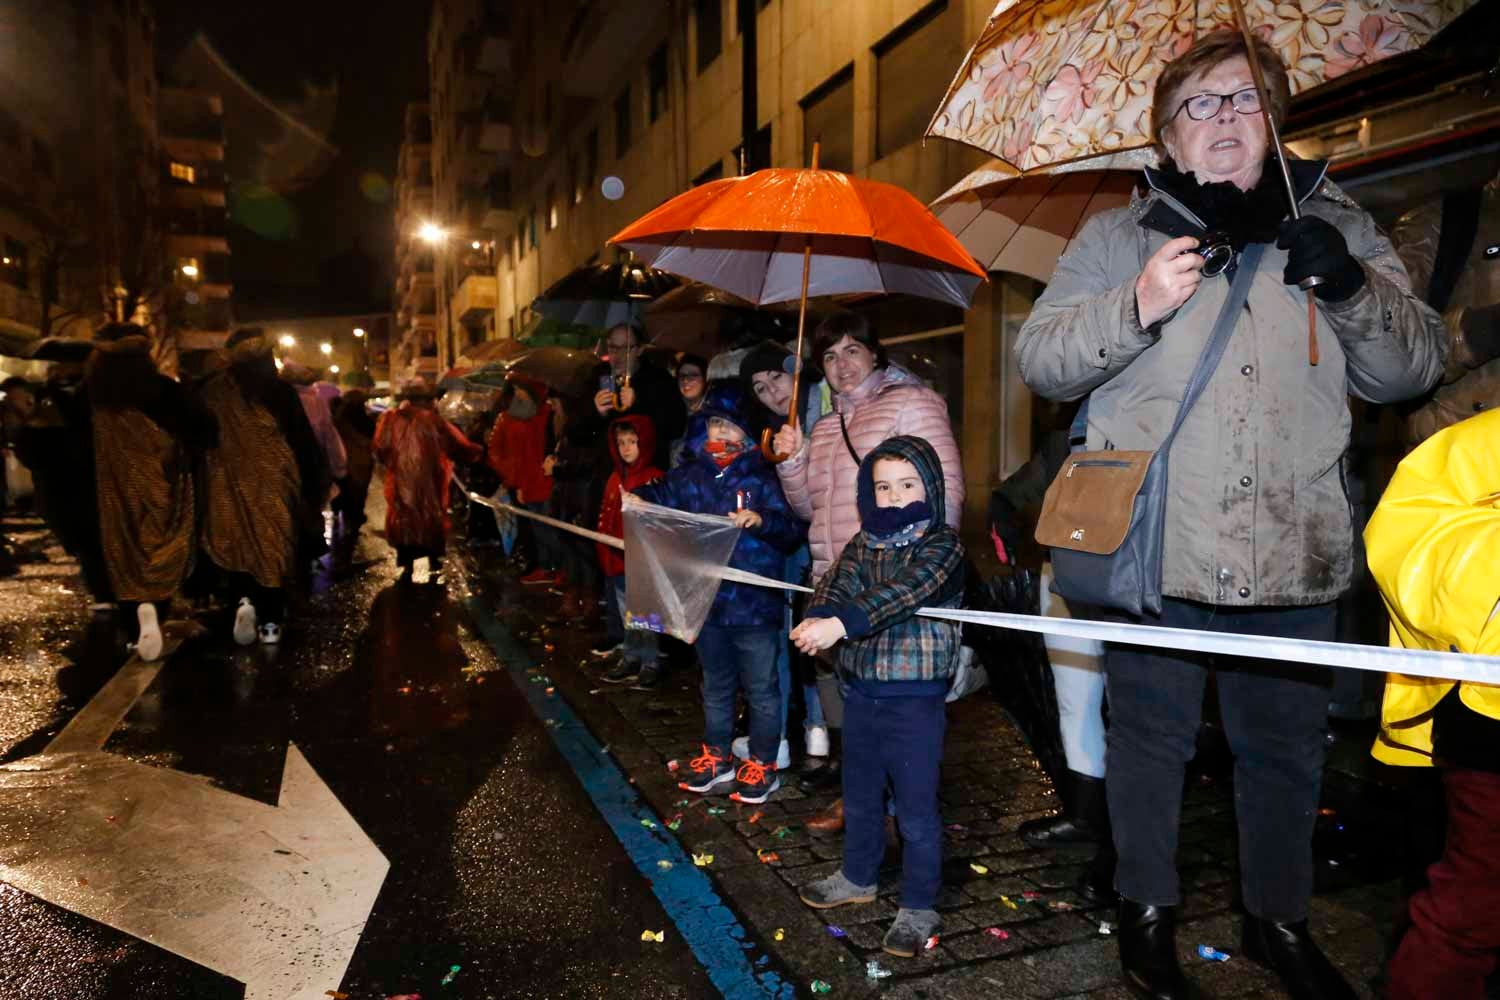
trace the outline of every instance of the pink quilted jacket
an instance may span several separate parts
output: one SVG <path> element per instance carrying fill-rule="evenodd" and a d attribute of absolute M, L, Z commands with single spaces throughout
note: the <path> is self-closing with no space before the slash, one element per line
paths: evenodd
<path fill-rule="evenodd" d="M 834 397 L 834 411 L 819 419 L 802 450 L 776 467 L 787 499 L 796 512 L 811 523 L 809 538 L 812 560 L 812 580 L 820 579 L 860 527 L 856 496 L 857 466 L 844 441 L 838 415 L 843 414 L 852 446 L 861 459 L 885 439 L 903 434 L 925 438 L 936 451 L 943 467 L 947 521 L 958 528 L 965 494 L 960 452 L 952 432 L 945 400 L 906 371 L 893 365 L 875 372 L 853 392 Z"/>

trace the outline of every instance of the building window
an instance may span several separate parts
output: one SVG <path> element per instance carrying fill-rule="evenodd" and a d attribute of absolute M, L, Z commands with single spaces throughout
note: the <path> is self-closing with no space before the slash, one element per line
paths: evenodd
<path fill-rule="evenodd" d="M 654 124 L 668 108 L 669 100 L 668 48 L 666 43 L 662 43 L 651 56 L 648 66 L 649 84 L 649 121 Z"/>
<path fill-rule="evenodd" d="M 943 98 L 947 82 L 939 75 L 927 71 L 932 65 L 956 65 L 963 53 L 962 5 L 934 0 L 874 46 L 876 65 L 876 158 L 883 158 L 920 139 L 935 108 Z"/>
<path fill-rule="evenodd" d="M 194 167 L 183 163 L 172 161 L 169 166 L 170 175 L 173 179 L 183 181 L 190 184 L 195 183 L 196 179 L 196 172 Z"/>
<path fill-rule="evenodd" d="M 799 102 L 803 112 L 804 153 L 802 166 L 809 164 L 814 142 L 820 143 L 820 168 L 852 172 L 854 167 L 853 118 L 854 104 L 853 67 L 851 63 Z"/>
<path fill-rule="evenodd" d="M 734 149 L 735 160 L 740 164 L 744 174 L 772 166 L 772 128 L 769 124 L 759 128 L 753 136 L 748 151 L 742 144 Z"/>
<path fill-rule="evenodd" d="M 534 207 L 528 213 L 528 224 L 530 244 L 532 249 L 536 249 L 538 245 L 537 212 Z"/>
<path fill-rule="evenodd" d="M 579 158 L 576 154 L 568 156 L 567 165 L 567 183 L 571 190 L 567 200 L 573 205 L 581 204 L 583 197 L 584 183 L 580 170 Z"/>
<path fill-rule="evenodd" d="M 631 89 L 628 84 L 615 101 L 614 110 L 616 149 L 616 159 L 622 158 L 627 155 L 631 142 L 632 111 L 631 106 Z"/>
<path fill-rule="evenodd" d="M 722 47 L 722 0 L 695 0 L 694 15 L 696 34 L 696 63 L 698 74 L 702 72 L 718 58 Z"/>
<path fill-rule="evenodd" d="M 517 261 L 525 258 L 527 247 L 527 234 L 526 229 L 528 216 L 524 215 L 518 222 L 516 244 L 517 249 L 516 257 Z"/>
<path fill-rule="evenodd" d="M 724 172 L 722 159 L 715 161 L 712 165 L 703 171 L 692 180 L 692 186 L 698 186 L 716 180 L 722 179 Z"/>

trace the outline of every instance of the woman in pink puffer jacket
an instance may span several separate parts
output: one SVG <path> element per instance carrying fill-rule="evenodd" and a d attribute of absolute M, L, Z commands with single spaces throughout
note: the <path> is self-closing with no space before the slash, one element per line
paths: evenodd
<path fill-rule="evenodd" d="M 826 572 L 860 527 L 856 498 L 856 483 L 859 459 L 884 440 L 901 434 L 924 438 L 935 448 L 943 468 L 948 523 L 959 526 L 965 492 L 960 453 L 954 438 L 945 400 L 905 370 L 887 364 L 883 348 L 863 317 L 850 312 L 838 312 L 821 322 L 814 335 L 814 357 L 819 359 L 834 397 L 834 411 L 820 419 L 808 438 L 798 429 L 783 427 L 775 438 L 776 452 L 792 456 L 776 467 L 787 499 L 797 513 L 812 524 L 809 534 L 814 582 Z"/>

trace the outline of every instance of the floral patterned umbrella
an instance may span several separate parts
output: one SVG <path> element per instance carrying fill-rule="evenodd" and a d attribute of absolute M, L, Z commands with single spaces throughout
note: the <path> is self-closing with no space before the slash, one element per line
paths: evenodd
<path fill-rule="evenodd" d="M 1150 145 L 1150 108 L 1155 80 L 1166 63 L 1184 51 L 1200 34 L 1235 25 L 1235 0 L 1000 0 L 929 124 L 927 135 L 949 138 L 983 149 L 1021 171 L 1049 171 L 1064 164 Z M 1240 0 L 1249 26 L 1283 56 L 1294 94 L 1394 54 L 1419 47 L 1476 0 Z"/>

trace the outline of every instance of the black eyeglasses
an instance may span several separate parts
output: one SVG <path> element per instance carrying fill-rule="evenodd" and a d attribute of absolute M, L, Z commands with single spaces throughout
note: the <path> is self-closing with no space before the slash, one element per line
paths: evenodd
<path fill-rule="evenodd" d="M 1261 109 L 1260 95 L 1256 88 L 1252 87 L 1230 94 L 1219 94 L 1205 93 L 1191 96 L 1181 102 L 1178 111 L 1186 110 L 1190 120 L 1203 121 L 1217 117 L 1227 100 L 1236 112 L 1242 114 L 1258 113 Z"/>

